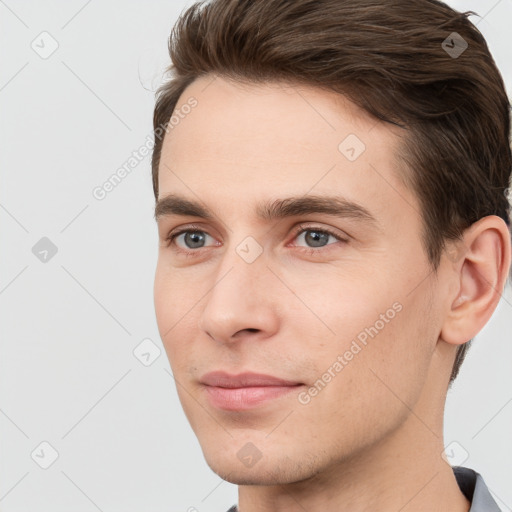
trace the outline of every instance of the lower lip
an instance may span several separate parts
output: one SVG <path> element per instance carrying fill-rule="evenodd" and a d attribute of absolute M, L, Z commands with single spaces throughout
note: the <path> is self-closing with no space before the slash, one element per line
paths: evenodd
<path fill-rule="evenodd" d="M 264 403 L 286 395 L 297 390 L 301 385 L 293 386 L 266 386 L 235 388 L 226 388 L 210 386 L 205 387 L 208 396 L 212 405 L 218 408 L 231 411 L 235 411 L 246 410 Z"/>

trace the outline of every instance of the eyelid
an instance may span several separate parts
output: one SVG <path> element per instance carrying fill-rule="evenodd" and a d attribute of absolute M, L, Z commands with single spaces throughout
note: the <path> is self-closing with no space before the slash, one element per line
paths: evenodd
<path fill-rule="evenodd" d="M 202 232 L 213 238 L 215 238 L 207 230 L 204 226 L 193 224 L 187 224 L 189 225 L 184 225 L 170 231 L 165 238 L 166 243 L 167 241 L 167 247 L 174 243 L 175 239 L 179 236 L 184 233 L 193 232 L 195 231 Z M 189 250 L 189 252 L 198 252 L 202 248 Z M 187 251 L 187 249 L 182 249 L 178 247 L 178 250 Z"/>
<path fill-rule="evenodd" d="M 297 226 L 293 228 L 293 239 L 297 238 L 298 235 L 305 231 L 315 231 L 324 232 L 331 235 L 339 241 L 344 242 L 349 242 L 350 236 L 344 232 L 339 232 L 333 228 L 320 226 L 318 223 L 312 222 L 309 224 L 305 223 L 301 223 Z M 313 247 L 309 249 L 314 249 Z"/>

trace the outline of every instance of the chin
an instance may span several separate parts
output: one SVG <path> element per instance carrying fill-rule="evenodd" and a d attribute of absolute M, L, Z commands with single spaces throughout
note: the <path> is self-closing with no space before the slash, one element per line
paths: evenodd
<path fill-rule="evenodd" d="M 230 473 L 223 473 L 218 471 L 214 471 L 219 477 L 228 482 L 237 485 L 273 485 L 280 484 L 285 482 L 277 482 L 272 478 L 268 475 L 264 475 L 260 474 L 262 472 L 253 473 L 249 470 L 240 472 L 234 471 Z"/>
<path fill-rule="evenodd" d="M 300 463 L 283 456 L 282 453 L 275 456 L 263 457 L 251 467 L 245 467 L 243 463 L 238 458 L 236 453 L 205 453 L 203 452 L 207 463 L 211 470 L 224 480 L 233 484 L 240 485 L 281 485 L 299 482 L 308 480 L 321 472 L 321 468 L 316 465 L 314 460 L 302 460 Z"/>
<path fill-rule="evenodd" d="M 242 468 L 231 465 L 211 464 L 207 462 L 210 468 L 221 478 L 230 483 L 238 485 L 280 485 L 290 483 L 290 480 L 284 477 L 278 468 L 271 468 L 268 471 L 265 467 L 261 466 L 258 469 L 254 468 Z M 274 477 L 279 473 L 279 478 Z M 291 481 L 294 481 L 293 477 Z"/>

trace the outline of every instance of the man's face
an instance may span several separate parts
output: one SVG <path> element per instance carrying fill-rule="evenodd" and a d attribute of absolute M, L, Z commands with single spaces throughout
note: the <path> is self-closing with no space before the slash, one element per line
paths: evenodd
<path fill-rule="evenodd" d="M 235 483 L 283 483 L 301 480 L 365 452 L 404 425 L 421 396 L 442 325 L 442 307 L 446 306 L 421 244 L 421 222 L 419 200 L 398 181 L 395 154 L 399 138 L 391 126 L 376 122 L 342 97 L 313 88 L 272 85 L 244 86 L 209 76 L 192 83 L 182 95 L 175 111 L 186 112 L 165 137 L 159 172 L 159 201 L 173 193 L 212 211 L 212 218 L 166 212 L 158 220 L 160 244 L 154 291 L 158 327 L 169 358 L 181 403 L 211 468 L 223 478 Z M 223 390 L 202 383 L 205 375 L 218 370 L 234 376 L 247 372 L 270 375 L 298 385 L 294 386 Z M 309 210 L 288 209 L 282 216 L 260 216 L 261 210 L 289 198 L 300 200 Z M 339 207 L 337 214 L 315 211 L 311 198 L 334 198 L 359 205 Z M 168 234 L 187 229 L 168 246 Z M 180 109 L 193 96 L 197 102 L 194 108 Z"/>

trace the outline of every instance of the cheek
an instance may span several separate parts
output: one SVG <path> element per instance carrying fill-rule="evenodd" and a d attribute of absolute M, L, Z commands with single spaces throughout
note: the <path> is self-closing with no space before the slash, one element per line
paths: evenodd
<path fill-rule="evenodd" d="M 379 323 L 380 317 L 374 315 L 375 303 L 369 308 L 363 309 L 354 305 L 354 311 L 358 312 L 357 317 L 349 315 L 341 316 L 336 326 L 338 334 L 334 343 L 318 348 L 315 353 L 315 371 L 308 383 L 311 387 L 301 397 L 299 412 L 303 415 L 309 434 L 314 437 L 321 431 L 327 436 L 332 436 L 343 445 L 362 436 L 368 443 L 382 435 L 384 431 L 392 430 L 406 418 L 408 410 L 404 403 L 412 408 L 418 399 L 426 377 L 428 366 L 428 355 L 424 345 L 418 343 L 415 320 L 408 315 L 414 315 L 411 304 L 406 304 L 383 326 Z M 376 307 L 384 315 L 388 309 Z"/>
<path fill-rule="evenodd" d="M 208 280 L 184 273 L 175 269 L 169 270 L 164 258 L 158 262 L 155 275 L 154 290 L 154 300 L 155 314 L 159 333 L 173 373 L 178 376 L 190 371 L 191 358 L 194 358 L 193 339 L 197 338 L 199 317 L 204 302 L 200 300 L 206 294 Z"/>
<path fill-rule="evenodd" d="M 418 289 L 413 294 L 407 280 L 391 273 L 382 266 L 380 273 L 369 269 L 364 276 L 358 272 L 334 272 L 326 266 L 324 272 L 321 268 L 315 275 L 289 276 L 289 282 L 293 283 L 293 288 L 304 304 L 293 309 L 294 321 L 308 350 L 315 360 L 314 373 L 321 375 L 333 365 L 342 355 L 341 370 L 339 364 L 330 371 L 338 375 L 350 373 L 350 381 L 357 387 L 359 382 L 375 379 L 381 373 L 388 382 L 401 388 L 404 381 L 418 382 L 425 377 L 430 347 L 428 337 L 433 333 L 429 326 L 428 301 L 424 289 Z M 357 371 L 343 372 L 348 365 Z"/>
<path fill-rule="evenodd" d="M 171 269 L 164 256 L 161 256 L 158 261 L 155 274 L 154 289 L 154 301 L 156 317 L 160 328 L 165 327 L 168 329 L 173 325 L 177 323 L 180 318 L 184 317 L 187 311 L 191 309 L 193 302 L 198 300 L 195 297 L 194 290 L 197 290 L 197 286 L 191 283 L 190 279 L 185 277 L 179 270 Z"/>
<path fill-rule="evenodd" d="M 294 321 L 298 321 L 311 335 L 315 331 L 318 337 L 324 337 L 327 344 L 337 343 L 336 349 L 341 348 L 359 334 L 364 338 L 366 328 L 370 328 L 378 321 L 379 332 L 389 324 L 381 324 L 380 315 L 390 311 L 385 320 L 392 322 L 397 313 L 393 306 L 399 296 L 385 279 L 384 272 L 377 273 L 374 269 L 363 268 L 360 264 L 347 265 L 343 269 L 335 268 L 331 265 L 318 266 L 314 271 L 297 271 L 284 274 L 284 278 L 289 284 L 295 296 L 290 295 L 287 300 L 294 309 L 287 309 L 288 313 L 294 315 Z"/>
<path fill-rule="evenodd" d="M 394 410 L 398 415 L 404 403 L 413 407 L 419 397 L 427 378 L 432 350 L 437 340 L 434 324 L 435 320 L 430 313 L 428 301 L 424 291 L 408 295 L 409 291 L 396 290 L 396 294 L 388 300 L 380 301 L 376 312 L 372 311 L 366 319 L 366 325 L 353 337 L 357 343 L 362 334 L 366 344 L 358 343 L 362 349 L 354 358 L 350 368 L 352 392 L 360 395 L 361 400 L 370 402 L 385 415 L 387 410 Z"/>
<path fill-rule="evenodd" d="M 153 291 L 155 312 L 157 322 L 161 337 L 164 342 L 164 335 L 169 326 L 174 309 L 173 306 L 174 301 L 172 288 L 170 285 L 170 279 L 161 269 L 161 265 L 159 261 L 156 271 Z"/>
<path fill-rule="evenodd" d="M 187 319 L 187 301 L 183 294 L 184 286 L 179 280 L 179 276 L 171 273 L 165 269 L 163 265 L 159 262 L 156 270 L 154 286 L 154 300 L 155 314 L 160 337 L 169 356 L 173 350 L 173 340 L 179 337 L 179 333 Z"/>

